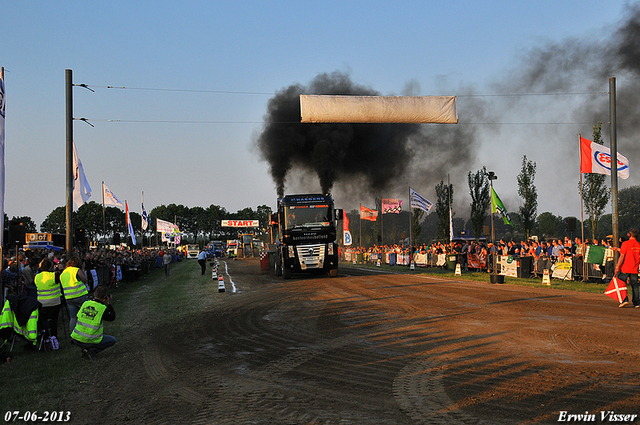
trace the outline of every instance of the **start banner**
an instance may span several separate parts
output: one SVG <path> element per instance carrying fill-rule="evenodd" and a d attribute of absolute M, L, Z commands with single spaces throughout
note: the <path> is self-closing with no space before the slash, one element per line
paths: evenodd
<path fill-rule="evenodd" d="M 224 227 L 259 227 L 259 220 L 222 220 L 221 222 L 221 226 Z"/>

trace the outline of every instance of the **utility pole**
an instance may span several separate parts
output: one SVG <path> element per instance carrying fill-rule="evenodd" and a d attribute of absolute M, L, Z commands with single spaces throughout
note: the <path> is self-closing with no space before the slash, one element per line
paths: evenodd
<path fill-rule="evenodd" d="M 73 203 L 73 183 L 74 179 L 73 170 L 73 96 L 72 69 L 65 69 L 66 113 L 66 231 L 65 248 L 68 256 L 71 255 L 72 245 L 72 239 L 73 225 L 72 221 Z"/>
<path fill-rule="evenodd" d="M 617 140 L 616 107 L 616 81 L 615 77 L 611 77 L 609 81 L 610 91 L 610 116 L 611 160 L 611 175 L 612 181 L 611 185 L 612 199 L 612 224 L 613 246 L 615 248 L 619 248 L 618 215 L 618 178 L 617 167 L 618 163 L 617 156 Z M 617 262 L 618 252 L 614 250 L 614 257 Z"/>

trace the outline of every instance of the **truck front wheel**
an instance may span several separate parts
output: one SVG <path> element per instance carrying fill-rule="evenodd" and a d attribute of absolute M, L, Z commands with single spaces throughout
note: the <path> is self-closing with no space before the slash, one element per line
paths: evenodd
<path fill-rule="evenodd" d="M 290 279 L 292 273 L 290 268 L 283 268 L 282 273 L 284 279 Z"/>
<path fill-rule="evenodd" d="M 338 276 L 338 269 L 336 268 L 334 269 L 330 269 L 328 272 L 328 274 L 330 278 L 334 278 Z"/>

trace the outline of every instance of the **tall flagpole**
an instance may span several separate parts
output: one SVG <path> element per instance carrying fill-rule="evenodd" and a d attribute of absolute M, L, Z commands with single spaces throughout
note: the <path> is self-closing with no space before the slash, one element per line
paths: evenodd
<path fill-rule="evenodd" d="M 412 229 L 413 209 L 411 203 L 411 189 L 410 187 L 409 198 L 409 207 L 410 211 L 409 218 L 410 222 L 409 243 L 409 265 L 411 265 L 412 259 Z"/>
<path fill-rule="evenodd" d="M 105 193 L 104 186 L 104 181 L 102 181 L 102 202 L 103 222 L 103 233 L 105 236 L 106 238 L 106 230 L 105 211 L 105 206 L 104 191 Z"/>
<path fill-rule="evenodd" d="M 609 79 L 610 85 L 610 123 L 611 129 L 610 133 L 611 143 L 611 175 L 612 181 L 611 185 L 612 199 L 612 212 L 613 248 L 619 248 L 618 223 L 618 190 L 617 155 L 617 134 L 616 111 L 616 81 L 615 76 Z M 614 264 L 617 260 L 618 256 L 618 251 L 614 249 Z"/>
<path fill-rule="evenodd" d="M 580 169 L 581 161 L 581 134 L 579 134 L 578 144 L 579 148 L 579 165 L 580 187 L 581 213 L 581 226 L 582 248 L 581 246 L 583 261 L 583 277 L 582 281 L 585 282 L 588 280 L 588 276 L 586 276 L 587 267 L 586 258 L 586 248 L 584 236 L 584 217 L 583 194 L 583 180 L 582 173 Z"/>
<path fill-rule="evenodd" d="M 359 216 L 360 217 L 359 224 L 359 246 L 361 247 L 363 246 L 361 237 L 362 233 L 361 231 L 362 227 L 362 221 L 361 212 L 362 206 L 360 203 L 360 207 Z"/>
<path fill-rule="evenodd" d="M 451 203 L 452 205 L 451 194 L 451 187 L 450 183 L 449 174 L 448 175 L 448 194 L 449 218 L 450 230 L 449 234 L 450 238 L 450 245 L 452 248 L 453 231 L 452 214 L 452 210 Z"/>
<path fill-rule="evenodd" d="M 1 180 L 0 185 L 0 193 L 1 197 L 0 204 L 0 219 L 1 229 L 4 229 L 4 203 L 5 181 L 5 163 L 4 156 L 5 136 L 4 138 L 5 130 L 5 121 L 6 101 L 4 83 L 4 67 L 0 67 L 0 97 L 0 112 L 2 115 L 0 118 L 2 121 L 0 131 L 0 178 Z M 0 261 L 3 261 L 4 231 L 0 231 Z M 4 297 L 4 286 L 1 274 L 0 275 L 0 300 L 3 306 L 5 302 Z"/>
<path fill-rule="evenodd" d="M 384 246 L 384 230 L 383 226 L 384 218 L 384 213 L 382 199 L 381 197 L 381 209 L 380 213 L 381 217 L 381 246 Z"/>

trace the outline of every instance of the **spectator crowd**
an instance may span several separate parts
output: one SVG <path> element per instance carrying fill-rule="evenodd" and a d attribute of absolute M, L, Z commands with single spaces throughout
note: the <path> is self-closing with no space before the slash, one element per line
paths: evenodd
<path fill-rule="evenodd" d="M 549 269 L 560 263 L 570 263 L 574 271 L 574 276 L 582 276 L 582 269 L 587 246 L 600 247 L 604 252 L 604 258 L 602 262 L 591 267 L 588 277 L 604 278 L 613 274 L 614 249 L 611 245 L 611 240 L 585 239 L 584 244 L 580 237 L 572 239 L 567 236 L 563 239 L 512 241 L 501 240 L 494 244 L 483 241 L 454 240 L 450 243 L 437 242 L 430 244 L 421 244 L 410 248 L 399 244 L 389 245 L 375 245 L 371 247 L 350 246 L 341 249 L 341 259 L 345 261 L 380 262 L 389 264 L 408 265 L 412 262 L 417 266 L 430 267 L 447 267 L 446 257 L 455 258 L 455 263 L 460 264 L 463 270 L 491 271 L 494 255 L 519 259 L 523 257 L 531 259 L 531 275 L 541 275 L 544 269 Z M 621 238 L 620 245 L 626 238 Z"/>

